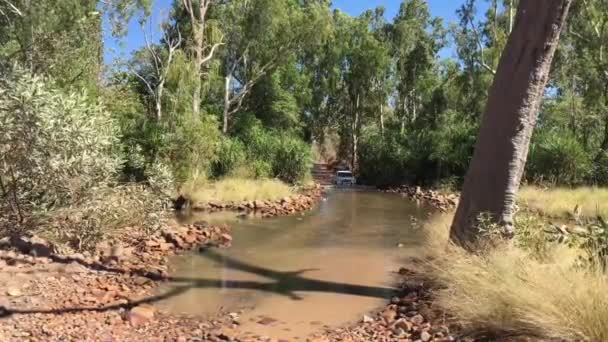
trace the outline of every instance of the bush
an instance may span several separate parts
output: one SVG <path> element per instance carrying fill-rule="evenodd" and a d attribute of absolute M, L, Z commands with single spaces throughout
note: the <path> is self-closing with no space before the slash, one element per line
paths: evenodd
<path fill-rule="evenodd" d="M 365 183 L 380 186 L 399 185 L 404 183 L 427 184 L 436 183 L 447 177 L 451 178 L 451 182 L 458 184 L 468 168 L 468 164 L 472 155 L 476 134 L 476 125 L 459 119 L 457 113 L 447 112 L 442 117 L 442 121 L 436 131 L 416 128 L 402 132 L 400 126 L 387 126 L 383 135 L 378 130 L 368 130 L 362 137 L 359 151 L 359 178 Z"/>
<path fill-rule="evenodd" d="M 286 182 L 295 183 L 303 180 L 309 173 L 312 166 L 312 151 L 310 146 L 298 137 L 293 136 L 266 129 L 261 125 L 260 121 L 249 116 L 245 116 L 235 129 L 238 138 L 245 142 L 247 153 L 247 162 L 250 167 L 254 169 L 253 172 L 257 177 L 269 176 L 278 178 Z"/>
<path fill-rule="evenodd" d="M 220 143 L 221 135 L 216 120 L 209 116 L 196 117 L 189 115 L 182 118 L 173 126 L 168 123 L 165 124 L 164 142 L 161 146 L 160 159 L 172 167 L 175 180 L 177 184 L 181 184 L 187 180 L 193 174 L 207 173 L 213 164 L 217 159 L 217 153 Z"/>
<path fill-rule="evenodd" d="M 590 155 L 578 141 L 571 134 L 555 131 L 541 133 L 535 138 L 531 147 L 528 164 L 527 171 L 528 178 L 536 182 L 548 182 L 552 184 L 571 185 L 581 184 L 592 175 L 592 161 Z"/>
<path fill-rule="evenodd" d="M 61 92 L 48 80 L 32 76 L 25 72 L 16 69 L 0 77 L 0 171 L 1 209 L 4 220 L 22 223 L 35 211 L 44 211 L 76 202 L 95 189 L 114 182 L 121 164 L 118 146 L 118 130 L 113 118 L 99 106 L 91 103 L 86 96 L 73 94 L 67 95 Z"/>
<path fill-rule="evenodd" d="M 472 123 L 468 120 L 463 120 L 461 115 L 455 112 L 448 111 L 443 117 L 438 129 L 431 133 L 432 151 L 429 158 L 437 163 L 437 178 L 453 175 L 461 178 L 466 172 L 471 158 L 473 154 L 478 129 L 477 124 Z"/>
<path fill-rule="evenodd" d="M 244 165 L 246 161 L 246 154 L 245 145 L 240 140 L 236 139 L 222 138 L 217 154 L 217 158 L 212 165 L 212 176 L 216 177 L 216 178 L 227 175 L 233 172 L 238 168 Z"/>
<path fill-rule="evenodd" d="M 81 251 L 92 250 L 101 241 L 114 238 L 118 238 L 124 229 L 130 227 L 142 227 L 145 233 L 150 234 L 166 224 L 167 218 L 165 213 L 170 204 L 167 199 L 151 191 L 147 187 L 140 185 L 125 185 L 114 187 L 97 189 L 81 200 L 66 207 L 56 209 L 43 215 L 38 234 L 61 247 Z"/>
<path fill-rule="evenodd" d="M 279 137 L 279 143 L 276 147 L 275 155 L 273 161 L 272 170 L 273 176 L 289 183 L 295 183 L 304 179 L 309 173 L 312 166 L 312 154 L 311 147 L 303 141 L 297 138 L 286 136 Z"/>
<path fill-rule="evenodd" d="M 359 180 L 365 183 L 381 186 L 394 185 L 411 181 L 411 170 L 408 170 L 408 164 L 411 158 L 411 151 L 405 143 L 403 138 L 398 132 L 386 130 L 384 138 L 377 132 L 373 132 L 363 137 L 359 150 Z"/>
<path fill-rule="evenodd" d="M 594 162 L 593 173 L 593 180 L 595 184 L 602 185 L 608 185 L 608 151 L 601 151 L 599 155 L 596 158 Z"/>

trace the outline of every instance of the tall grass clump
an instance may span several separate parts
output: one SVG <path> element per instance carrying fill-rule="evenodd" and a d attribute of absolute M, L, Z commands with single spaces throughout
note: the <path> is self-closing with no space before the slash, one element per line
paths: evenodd
<path fill-rule="evenodd" d="M 261 179 L 237 178 L 227 178 L 212 182 L 199 179 L 198 182 L 193 181 L 186 183 L 182 189 L 183 196 L 190 199 L 193 203 L 203 203 L 215 201 L 224 202 L 235 202 L 259 200 L 277 200 L 294 194 L 294 189 L 285 183 L 275 179 Z"/>
<path fill-rule="evenodd" d="M 585 255 L 595 250 L 584 250 L 584 245 L 571 241 L 566 244 L 562 239 L 554 239 L 554 234 L 542 228 L 542 223 L 537 218 L 519 217 L 517 221 L 518 234 L 513 240 L 495 242 L 479 249 L 478 253 L 470 253 L 450 243 L 447 238 L 451 217 L 445 216 L 430 223 L 426 250 L 429 256 L 428 275 L 444 287 L 437 294 L 438 304 L 454 316 L 464 327 L 463 335 L 483 340 L 507 340 L 511 338 L 521 338 L 600 341 L 608 341 L 608 278 L 598 258 L 587 259 Z"/>
<path fill-rule="evenodd" d="M 549 216 L 566 218 L 573 213 L 576 206 L 580 211 L 580 215 L 584 217 L 593 217 L 600 215 L 604 217 L 608 217 L 608 188 L 590 187 L 564 188 L 560 187 L 556 188 L 542 189 L 538 187 L 523 187 L 518 194 L 519 202 L 523 206 L 542 213 Z"/>

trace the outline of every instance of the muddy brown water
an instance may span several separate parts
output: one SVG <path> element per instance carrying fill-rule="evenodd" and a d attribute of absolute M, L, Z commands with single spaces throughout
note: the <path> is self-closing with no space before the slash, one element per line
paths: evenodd
<path fill-rule="evenodd" d="M 332 190 L 314 211 L 295 216 L 267 219 L 239 219 L 232 213 L 206 215 L 200 214 L 189 217 L 190 221 L 204 220 L 212 224 L 225 223 L 232 227 L 234 242 L 232 247 L 226 250 L 209 249 L 176 257 L 170 262 L 170 270 L 175 281 L 162 290 L 177 293 L 161 303 L 165 309 L 175 313 L 212 317 L 219 312 L 238 313 L 239 329 L 254 335 L 293 340 L 305 340 L 305 336 L 329 326 L 334 327 L 360 320 L 363 315 L 384 305 L 393 293 L 394 274 L 421 241 L 420 223 L 428 217 L 430 210 L 393 194 L 347 190 Z"/>

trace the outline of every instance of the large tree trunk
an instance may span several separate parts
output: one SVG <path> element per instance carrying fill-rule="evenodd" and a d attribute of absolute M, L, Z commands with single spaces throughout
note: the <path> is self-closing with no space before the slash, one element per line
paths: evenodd
<path fill-rule="evenodd" d="M 513 29 L 501 58 L 484 113 L 474 154 L 466 176 L 461 198 L 451 229 L 451 239 L 465 247 L 472 248 L 479 232 L 475 222 L 481 213 L 487 213 L 508 232 L 512 232 L 512 221 L 516 196 L 524 169 L 531 137 L 548 78 L 551 64 L 568 11 L 572 0 L 521 0 L 518 8 Z"/>

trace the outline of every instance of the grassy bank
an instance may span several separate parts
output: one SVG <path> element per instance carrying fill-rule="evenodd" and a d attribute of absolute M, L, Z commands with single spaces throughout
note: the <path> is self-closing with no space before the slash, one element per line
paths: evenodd
<path fill-rule="evenodd" d="M 571 216 L 576 206 L 579 206 L 583 217 L 594 217 L 600 215 L 608 218 L 608 188 L 585 187 L 575 188 L 561 188 L 543 189 L 536 187 L 523 187 L 518 194 L 519 199 L 519 203 L 523 206 L 553 217 L 567 217 Z"/>
<path fill-rule="evenodd" d="M 185 184 L 181 193 L 196 203 L 203 203 L 212 201 L 227 202 L 234 202 L 260 200 L 276 200 L 295 194 L 295 189 L 287 184 L 275 179 L 257 179 L 235 178 L 226 178 L 215 182 L 207 181 L 191 181 Z"/>
<path fill-rule="evenodd" d="M 517 223 L 518 233 L 513 241 L 499 243 L 493 248 L 482 249 L 481 253 L 473 255 L 447 242 L 451 214 L 436 218 L 428 224 L 428 238 L 425 250 L 431 261 L 427 265 L 428 276 L 446 288 L 437 294 L 437 301 L 448 312 L 455 315 L 456 320 L 464 325 L 465 329 L 472 337 L 489 340 L 507 340 L 518 337 L 531 337 L 537 340 L 556 339 L 570 341 L 579 340 L 608 341 L 608 296 L 608 278 L 597 264 L 580 265 L 581 256 L 586 256 L 589 251 L 581 248 L 582 244 L 573 243 L 569 245 L 553 243 L 541 227 L 543 223 L 538 217 L 520 216 Z"/>

